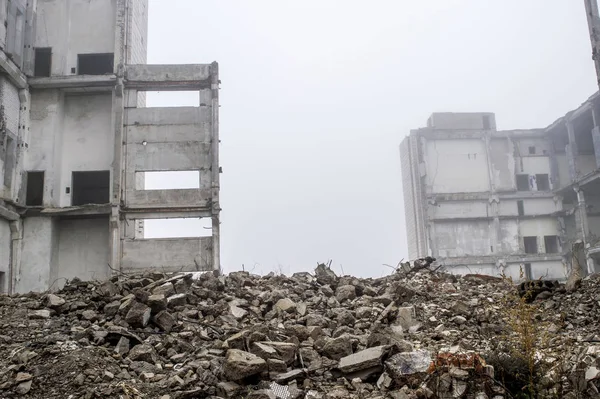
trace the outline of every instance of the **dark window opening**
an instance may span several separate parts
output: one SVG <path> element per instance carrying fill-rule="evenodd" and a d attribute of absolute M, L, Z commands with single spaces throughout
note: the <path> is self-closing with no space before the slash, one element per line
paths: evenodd
<path fill-rule="evenodd" d="M 518 215 L 520 216 L 524 216 L 524 204 L 523 200 L 518 200 L 517 203 L 518 211 Z"/>
<path fill-rule="evenodd" d="M 72 172 L 72 205 L 74 206 L 90 204 L 106 204 L 110 202 L 109 196 L 110 186 L 110 171 L 95 171 L 91 172 Z"/>
<path fill-rule="evenodd" d="M 34 172 L 27 172 L 26 204 L 28 206 L 43 206 L 44 177 L 44 171 L 36 171 Z"/>
<path fill-rule="evenodd" d="M 35 48 L 35 55 L 34 76 L 39 77 L 51 77 L 51 64 L 52 48 Z"/>
<path fill-rule="evenodd" d="M 530 189 L 529 180 L 529 176 L 525 174 L 517 174 L 516 177 L 517 191 L 529 191 Z"/>
<path fill-rule="evenodd" d="M 114 74 L 114 53 L 106 53 L 104 54 L 78 54 L 78 75 L 95 75 Z"/>
<path fill-rule="evenodd" d="M 536 178 L 537 188 L 538 191 L 550 191 L 550 187 L 549 178 L 548 174 L 536 174 Z"/>
<path fill-rule="evenodd" d="M 537 237 L 533 236 L 527 236 L 529 237 L 524 237 L 524 245 L 525 253 L 530 254 L 537 254 L 538 252 L 537 241 Z"/>
<path fill-rule="evenodd" d="M 0 293 L 6 293 L 8 292 L 8 288 L 6 286 L 6 276 L 5 272 L 0 272 Z"/>
<path fill-rule="evenodd" d="M 558 238 L 558 237 L 554 235 L 555 236 L 545 236 L 544 238 L 545 248 L 545 252 L 548 253 L 559 253 Z"/>
<path fill-rule="evenodd" d="M 536 150 L 535 146 L 529 146 L 528 149 L 530 155 L 532 155 L 536 154 Z"/>
<path fill-rule="evenodd" d="M 482 119 L 483 121 L 483 126 L 484 130 L 490 130 L 491 128 L 490 118 L 488 115 L 484 115 Z"/>
<path fill-rule="evenodd" d="M 524 266 L 524 271 L 523 269 L 524 277 L 528 280 L 532 280 L 532 276 L 531 263 L 525 263 Z"/>

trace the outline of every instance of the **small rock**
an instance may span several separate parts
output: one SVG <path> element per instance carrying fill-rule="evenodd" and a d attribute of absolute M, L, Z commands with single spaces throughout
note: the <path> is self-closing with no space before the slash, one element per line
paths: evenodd
<path fill-rule="evenodd" d="M 167 333 L 171 331 L 176 322 L 175 318 L 168 312 L 163 310 L 154 316 L 153 321 L 159 328 Z"/>
<path fill-rule="evenodd" d="M 153 294 L 148 297 L 147 304 L 151 309 L 152 310 L 152 314 L 156 314 L 166 309 L 167 307 L 167 300 L 164 294 Z"/>
<path fill-rule="evenodd" d="M 156 288 L 152 291 L 153 296 L 154 295 L 162 295 L 165 297 L 167 297 L 175 293 L 174 285 L 170 282 L 168 282 Z"/>
<path fill-rule="evenodd" d="M 244 318 L 247 314 L 248 312 L 244 309 L 234 305 L 230 305 L 230 311 L 233 316 L 238 320 L 240 320 Z"/>
<path fill-rule="evenodd" d="M 84 320 L 93 321 L 97 320 L 98 318 L 97 314 L 95 311 L 91 310 L 84 310 L 81 315 Z"/>
<path fill-rule="evenodd" d="M 118 312 L 121 305 L 121 301 L 114 301 L 105 305 L 103 309 L 104 313 L 107 317 L 114 317 Z"/>
<path fill-rule="evenodd" d="M 331 339 L 327 341 L 322 350 L 323 354 L 331 359 L 339 360 L 348 355 L 352 354 L 352 343 L 349 337 L 344 335 L 337 338 Z"/>
<path fill-rule="evenodd" d="M 144 361 L 149 363 L 153 363 L 155 359 L 154 358 L 154 351 L 153 347 L 147 344 L 138 344 L 131 349 L 129 353 L 128 358 L 133 361 Z"/>
<path fill-rule="evenodd" d="M 20 373 L 17 373 L 15 380 L 16 383 L 18 383 L 31 380 L 33 377 L 31 374 L 23 372 L 18 372 Z"/>
<path fill-rule="evenodd" d="M 286 384 L 291 381 L 298 379 L 305 376 L 305 374 L 303 370 L 300 369 L 296 369 L 282 374 L 277 375 L 274 379 L 274 381 L 280 384 Z"/>
<path fill-rule="evenodd" d="M 459 325 L 465 324 L 467 321 L 468 320 L 464 317 L 459 315 L 460 316 L 454 316 L 454 317 L 450 319 L 450 321 L 455 323 Z"/>
<path fill-rule="evenodd" d="M 15 390 L 17 394 L 22 395 L 24 395 L 28 393 L 31 389 L 32 384 L 32 380 L 27 380 L 29 381 L 25 381 L 18 384 Z"/>
<path fill-rule="evenodd" d="M 349 373 L 370 368 L 381 365 L 381 361 L 383 357 L 388 351 L 388 346 L 377 346 L 349 355 L 340 359 L 338 367 L 343 373 Z"/>
<path fill-rule="evenodd" d="M 105 371 L 103 375 L 103 379 L 106 381 L 112 381 L 114 378 L 114 374 L 108 371 Z"/>
<path fill-rule="evenodd" d="M 128 353 L 130 348 L 130 340 L 126 337 L 122 336 L 119 340 L 115 348 L 115 351 L 117 354 L 124 355 Z"/>
<path fill-rule="evenodd" d="M 29 316 L 30 319 L 46 319 L 50 318 L 51 313 L 49 312 L 51 311 L 47 310 L 43 309 L 45 310 L 35 310 L 30 313 Z"/>
<path fill-rule="evenodd" d="M 336 286 L 338 278 L 336 274 L 329 267 L 324 264 L 319 264 L 315 270 L 315 276 L 318 283 L 322 285 L 327 285 Z"/>

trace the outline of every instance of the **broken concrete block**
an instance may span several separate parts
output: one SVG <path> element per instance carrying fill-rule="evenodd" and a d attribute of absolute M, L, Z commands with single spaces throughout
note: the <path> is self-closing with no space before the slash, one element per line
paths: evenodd
<path fill-rule="evenodd" d="M 336 299 L 341 303 L 347 300 L 352 300 L 356 298 L 356 287 L 352 285 L 344 285 L 339 287 L 338 287 L 335 294 L 336 294 Z"/>
<path fill-rule="evenodd" d="M 97 320 L 98 318 L 98 316 L 96 312 L 92 310 L 84 310 L 81 315 L 84 320 L 93 321 Z"/>
<path fill-rule="evenodd" d="M 50 308 L 55 309 L 65 304 L 66 302 L 65 300 L 57 295 L 52 294 L 48 294 L 47 298 L 46 296 L 45 306 Z"/>
<path fill-rule="evenodd" d="M 381 365 L 382 358 L 389 352 L 389 346 L 378 346 L 370 348 L 361 351 L 344 357 L 340 359 L 338 367 L 343 373 L 351 373 L 357 371 L 362 370 Z"/>
<path fill-rule="evenodd" d="M 392 356 L 384 363 L 389 374 L 394 378 L 410 375 L 418 373 L 423 373 L 427 371 L 432 362 L 431 353 L 428 351 L 423 350 L 419 351 L 399 353 Z"/>
<path fill-rule="evenodd" d="M 151 308 L 152 312 L 152 314 L 156 314 L 166 309 L 167 307 L 167 300 L 164 294 L 154 294 L 149 296 L 146 303 Z"/>
<path fill-rule="evenodd" d="M 150 319 L 151 315 L 151 308 L 142 303 L 135 301 L 127 313 L 125 317 L 126 322 L 133 327 L 138 328 L 144 328 L 148 323 Z"/>
<path fill-rule="evenodd" d="M 294 362 L 298 347 L 295 343 L 279 342 L 264 341 L 258 343 L 266 345 L 276 350 L 281 359 L 289 365 Z"/>
<path fill-rule="evenodd" d="M 20 372 L 18 373 L 17 374 L 15 380 L 16 383 L 18 383 L 31 380 L 32 378 L 33 380 L 33 375 L 30 374 L 25 372 Z"/>
<path fill-rule="evenodd" d="M 162 330 L 166 332 L 170 332 L 176 323 L 175 318 L 168 312 L 163 310 L 157 314 L 153 318 L 153 322 Z"/>
<path fill-rule="evenodd" d="M 242 389 L 240 385 L 234 382 L 230 381 L 222 381 L 217 384 L 217 394 L 224 398 L 237 398 Z"/>
<path fill-rule="evenodd" d="M 416 314 L 414 306 L 410 306 L 408 307 L 402 307 L 398 308 L 397 319 L 397 323 L 402 326 L 403 330 L 408 330 L 412 327 L 418 324 L 416 318 Z"/>
<path fill-rule="evenodd" d="M 31 389 L 32 384 L 32 380 L 27 380 L 29 381 L 25 381 L 18 384 L 15 390 L 17 394 L 22 395 L 24 395 L 28 393 Z"/>
<path fill-rule="evenodd" d="M 283 373 L 287 371 L 287 364 L 283 361 L 278 359 L 270 358 L 266 359 L 268 367 L 268 371 L 271 372 Z"/>
<path fill-rule="evenodd" d="M 167 303 L 168 307 L 170 307 L 185 306 L 187 302 L 187 294 L 183 293 L 181 294 L 176 294 L 171 296 L 167 298 Z"/>
<path fill-rule="evenodd" d="M 114 317 L 118 312 L 121 305 L 121 301 L 114 301 L 105 305 L 103 309 L 105 316 L 110 317 Z"/>
<path fill-rule="evenodd" d="M 277 351 L 272 347 L 268 345 L 258 342 L 252 344 L 251 352 L 256 355 L 265 360 L 272 359 L 281 359 L 281 358 Z"/>
<path fill-rule="evenodd" d="M 305 374 L 303 370 L 299 369 L 295 369 L 285 373 L 277 375 L 274 379 L 274 381 L 280 384 L 286 384 L 291 381 L 304 377 L 305 377 Z"/>
<path fill-rule="evenodd" d="M 331 359 L 335 360 L 339 360 L 346 356 L 352 354 L 352 342 L 349 336 L 345 335 L 333 339 L 329 339 L 323 347 L 322 354 Z"/>
<path fill-rule="evenodd" d="M 275 309 L 277 309 L 277 311 L 282 312 L 291 313 L 296 311 L 296 305 L 293 301 L 288 298 L 284 298 L 279 300 L 278 300 L 276 304 L 275 305 Z"/>
<path fill-rule="evenodd" d="M 44 310 L 46 309 L 42 310 L 35 310 L 30 313 L 29 316 L 30 319 L 46 319 L 50 318 L 51 314 L 52 313 L 48 310 Z"/>
<path fill-rule="evenodd" d="M 251 353 L 235 349 L 231 349 L 227 351 L 225 362 L 223 368 L 224 374 L 229 380 L 236 381 L 241 380 L 250 376 L 255 375 L 267 370 L 267 365 L 266 361 Z"/>
<path fill-rule="evenodd" d="M 131 349 L 129 353 L 128 358 L 133 361 L 141 361 L 150 363 L 154 363 L 155 359 L 155 356 L 153 347 L 147 344 L 138 344 Z"/>
<path fill-rule="evenodd" d="M 247 314 L 248 312 L 242 308 L 239 307 L 235 305 L 231 305 L 230 303 L 230 311 L 233 316 L 234 317 L 238 320 L 240 320 L 244 318 Z"/>
<path fill-rule="evenodd" d="M 128 353 L 130 348 L 130 340 L 126 337 L 122 336 L 119 340 L 115 348 L 115 352 L 120 355 L 124 355 Z"/>
<path fill-rule="evenodd" d="M 153 295 L 163 295 L 166 297 L 168 297 L 174 294 L 175 292 L 174 286 L 171 282 L 167 282 L 158 287 L 155 288 L 152 292 Z"/>

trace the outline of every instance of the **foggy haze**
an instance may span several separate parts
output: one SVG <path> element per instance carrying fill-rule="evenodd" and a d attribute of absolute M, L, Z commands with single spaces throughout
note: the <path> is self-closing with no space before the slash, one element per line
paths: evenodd
<path fill-rule="evenodd" d="M 498 129 L 545 127 L 584 101 L 597 89 L 583 2 L 559 0 L 515 0 L 491 1 L 471 0 L 401 1 L 307 0 L 299 2 L 257 0 L 247 1 L 150 0 L 148 63 L 177 64 L 219 62 L 221 83 L 220 104 L 222 232 L 221 259 L 224 272 L 244 269 L 263 274 L 273 271 L 287 273 L 313 269 L 317 262 L 331 260 L 335 273 L 377 277 L 392 271 L 382 264 L 395 264 L 407 255 L 399 153 L 399 144 L 410 129 L 422 127 L 432 112 L 495 112 Z M 149 236 L 184 236 L 205 234 L 198 221 L 147 222 L 146 231 Z M 153 93 L 148 96 L 148 106 L 198 105 L 197 93 Z"/>

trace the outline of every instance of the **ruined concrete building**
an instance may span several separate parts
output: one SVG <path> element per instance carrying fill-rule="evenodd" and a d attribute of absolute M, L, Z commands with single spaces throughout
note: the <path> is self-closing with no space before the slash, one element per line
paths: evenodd
<path fill-rule="evenodd" d="M 0 292 L 40 291 L 61 286 L 69 278 L 102 279 L 114 273 L 156 268 L 161 271 L 200 270 L 220 270 L 219 251 L 218 67 L 216 63 L 199 65 L 146 65 L 148 0 L 0 0 L 0 86 Z M 212 236 L 170 239 L 145 239 L 143 220 L 168 218 L 212 218 Z M 192 171 L 198 175 L 197 188 L 150 190 L 144 184 L 146 173 Z M 149 91 L 178 91 L 198 91 L 198 107 L 145 108 L 145 94 Z"/>
<path fill-rule="evenodd" d="M 565 278 L 570 262 L 572 243 L 578 240 L 584 241 L 587 272 L 599 271 L 600 248 L 600 94 L 595 94 L 580 107 L 543 129 L 497 131 L 494 113 L 435 113 L 429 119 L 426 128 L 414 130 L 403 141 L 400 148 L 402 167 L 407 231 L 410 257 L 431 255 L 457 273 L 507 274 L 517 278 L 521 268 L 529 278 Z"/>

